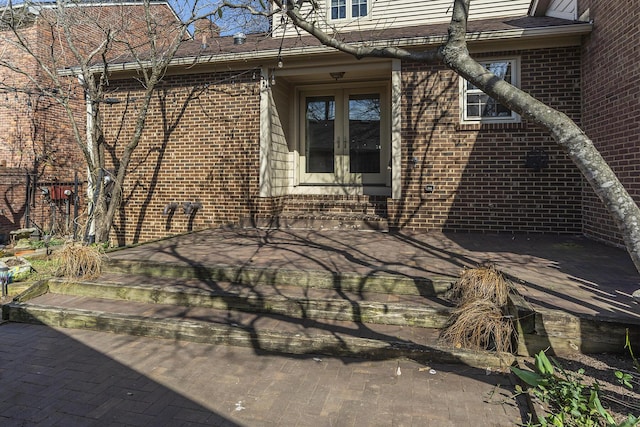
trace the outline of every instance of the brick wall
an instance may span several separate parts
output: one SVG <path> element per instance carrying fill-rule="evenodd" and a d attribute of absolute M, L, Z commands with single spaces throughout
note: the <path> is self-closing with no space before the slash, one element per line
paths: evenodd
<path fill-rule="evenodd" d="M 26 173 L 23 169 L 17 168 L 0 168 L 0 196 L 4 202 L 0 206 L 0 242 L 8 242 L 9 232 L 24 227 L 24 218 L 26 207 L 26 188 L 27 182 Z"/>
<path fill-rule="evenodd" d="M 499 125 L 459 125 L 458 77 L 447 69 L 404 63 L 403 68 L 403 97 L 402 200 L 390 201 L 392 225 L 416 229 L 436 229 L 478 231 L 579 233 L 582 226 L 581 207 L 582 179 L 576 168 L 545 132 L 530 123 Z M 196 229 L 238 222 L 244 218 L 263 215 L 283 209 L 284 198 L 259 198 L 259 82 L 249 73 L 213 73 L 169 77 L 155 96 L 142 139 L 132 161 L 125 190 L 125 201 L 114 229 L 114 238 L 120 244 L 138 242 Z M 524 90 L 567 113 L 575 120 L 580 120 L 580 49 L 576 47 L 504 52 L 494 56 L 521 58 L 521 85 Z M 104 107 L 106 141 L 119 149 L 130 139 L 139 89 L 131 80 L 111 81 L 119 91 L 115 96 L 131 101 Z M 540 172 L 525 167 L 527 152 L 544 149 L 549 157 L 549 166 Z M 329 196 L 286 196 L 287 205 L 301 199 L 297 206 L 316 206 L 318 201 L 328 203 Z M 198 202 L 203 207 L 191 217 L 182 212 L 183 202 Z M 163 209 L 172 202 L 180 205 L 175 212 L 163 216 Z M 435 192 L 428 194 L 423 192 L 426 184 L 434 184 Z M 339 206 L 349 205 L 339 199 Z"/>
<path fill-rule="evenodd" d="M 53 99 L 44 94 L 40 88 L 54 88 L 56 84 L 47 81 L 46 74 L 41 71 L 35 61 L 11 43 L 14 38 L 10 30 L 0 31 L 0 54 L 3 60 L 9 60 L 17 68 L 26 72 L 37 80 L 38 85 L 22 75 L 0 66 L 0 167 L 21 169 L 20 176 L 30 173 L 35 175 L 40 182 L 71 182 L 77 172 L 83 178 L 86 174 L 86 163 L 77 143 L 67 112 Z M 117 42 L 111 47 L 109 54 L 116 56 L 127 52 L 126 40 L 134 40 L 140 49 L 148 49 L 140 41 L 146 38 L 145 14 L 143 5 L 125 4 L 121 5 L 67 8 L 64 18 L 72 21 L 71 25 L 73 42 L 80 53 L 92 50 L 104 40 L 104 31 L 109 29 L 113 35 L 118 31 Z M 21 35 L 44 62 L 53 69 L 76 65 L 78 61 L 59 32 L 60 17 L 52 9 L 44 11 L 30 24 L 21 28 Z M 61 201 L 50 203 L 40 198 L 35 201 L 38 211 L 31 216 L 43 228 L 67 232 L 65 204 Z M 80 137 L 85 135 L 86 112 L 84 94 L 74 77 L 67 82 L 62 81 L 61 90 L 69 89 L 68 96 Z M 151 5 L 151 13 L 158 24 L 158 40 L 169 39 L 174 35 L 176 17 L 167 5 Z M 0 210 L 10 213 L 10 218 L 3 217 L 0 232 L 25 226 L 25 218 L 17 215 L 24 210 L 17 209 L 12 198 L 8 201 L 0 200 Z M 0 188 L 10 188 L 12 193 L 21 192 L 18 198 L 24 201 L 26 195 L 21 185 L 15 186 L 14 174 L 0 174 Z"/>
<path fill-rule="evenodd" d="M 162 236 L 236 222 L 257 209 L 259 173 L 259 79 L 254 79 L 252 72 L 242 74 L 229 72 L 167 77 L 154 97 L 142 139 L 132 159 L 124 192 L 125 201 L 114 228 L 114 238 L 121 244 L 148 240 Z M 130 102 L 103 107 L 106 142 L 120 152 L 131 136 L 135 117 L 136 98 L 140 95 L 139 88 L 131 81 L 111 81 L 112 86 L 118 88 L 117 97 L 125 99 L 128 95 Z M 203 206 L 193 216 L 185 215 L 182 209 L 183 202 L 197 202 Z M 164 207 L 171 203 L 180 203 L 179 209 L 163 216 Z"/>
<path fill-rule="evenodd" d="M 419 229 L 436 229 L 478 231 L 575 233 L 581 230 L 581 177 L 574 165 L 543 130 L 525 121 L 519 124 L 483 125 L 459 125 L 459 77 L 444 68 L 404 63 L 403 68 L 402 190 L 404 197 L 392 204 L 393 220 L 397 226 Z M 566 113 L 575 120 L 580 119 L 580 48 L 556 48 L 529 51 L 499 52 L 492 57 L 520 56 L 521 60 L 521 87 L 532 95 Z M 539 172 L 525 168 L 526 153 L 538 149 L 544 149 L 549 157 L 549 167 Z M 425 185 L 435 185 L 434 193 L 424 193 Z"/>
<path fill-rule="evenodd" d="M 583 117 L 584 129 L 636 202 L 640 202 L 640 131 L 638 92 L 640 72 L 638 65 L 639 56 L 637 46 L 640 39 L 640 2 L 634 1 L 613 2 L 605 0 L 589 0 L 590 16 L 594 23 L 593 33 L 585 39 L 583 51 Z M 584 233 L 594 238 L 622 245 L 622 238 L 610 216 L 591 188 L 586 188 L 584 194 Z"/>

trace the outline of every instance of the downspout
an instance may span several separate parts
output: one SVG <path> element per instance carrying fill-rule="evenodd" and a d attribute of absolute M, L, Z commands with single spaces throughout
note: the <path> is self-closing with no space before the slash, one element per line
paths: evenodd
<path fill-rule="evenodd" d="M 273 189 L 273 180 L 271 166 L 271 116 L 270 112 L 271 106 L 270 104 L 271 90 L 269 83 L 269 70 L 262 67 L 260 79 L 260 166 L 259 179 L 260 197 L 271 197 Z"/>

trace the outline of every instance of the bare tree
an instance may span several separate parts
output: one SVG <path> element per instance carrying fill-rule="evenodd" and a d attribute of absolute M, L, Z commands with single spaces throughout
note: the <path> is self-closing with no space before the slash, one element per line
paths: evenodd
<path fill-rule="evenodd" d="M 335 31 L 325 31 L 330 25 L 320 25 L 315 14 L 309 14 L 309 7 L 313 8 L 315 3 L 302 0 L 273 0 L 274 8 L 269 12 L 246 8 L 252 12 L 268 16 L 277 13 L 286 13 L 291 23 L 315 37 L 324 45 L 360 58 L 368 57 L 391 58 L 432 64 L 442 63 L 506 107 L 548 130 L 556 142 L 572 160 L 602 201 L 614 219 L 621 232 L 627 249 L 636 268 L 640 272 L 640 210 L 586 134 L 565 114 L 548 106 L 498 77 L 471 57 L 466 44 L 467 22 L 471 0 L 453 0 L 453 12 L 448 31 L 446 42 L 437 48 L 426 50 L 410 50 L 399 47 L 382 47 L 369 45 L 365 42 L 351 43 L 337 37 Z M 237 2 L 225 2 L 230 7 L 247 7 Z"/>
<path fill-rule="evenodd" d="M 141 138 L 154 91 L 163 78 L 167 68 L 183 41 L 190 38 L 189 27 L 199 19 L 217 15 L 217 8 L 203 0 L 179 3 L 184 9 L 172 10 L 164 3 L 146 0 L 136 3 L 94 3 L 77 0 L 46 2 L 26 0 L 15 6 L 10 0 L 0 12 L 0 90 L 32 95 L 49 100 L 58 106 L 69 136 L 73 140 L 87 166 L 89 187 L 88 234 L 98 242 L 107 242 L 115 215 L 122 201 L 122 191 L 131 157 Z M 114 64 L 136 64 L 132 71 L 144 89 L 143 95 L 127 113 L 135 116 L 135 128 L 127 141 L 117 141 L 118 151 L 114 149 L 116 141 L 109 141 L 103 133 L 102 119 L 105 105 L 124 101 L 111 97 L 109 91 L 109 74 Z"/>

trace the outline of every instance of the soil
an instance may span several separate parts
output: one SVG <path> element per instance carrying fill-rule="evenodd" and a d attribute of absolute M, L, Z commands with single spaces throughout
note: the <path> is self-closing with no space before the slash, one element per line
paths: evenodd
<path fill-rule="evenodd" d="M 629 414 L 640 417 L 640 373 L 634 369 L 632 358 L 627 354 L 595 354 L 591 355 L 577 353 L 555 358 L 563 369 L 576 373 L 580 369 L 586 370 L 581 379 L 583 384 L 590 385 L 597 381 L 600 388 L 600 399 L 603 406 L 615 419 L 619 423 L 626 419 Z M 629 389 L 620 384 L 615 376 L 615 371 L 620 371 L 632 375 L 633 390 Z"/>

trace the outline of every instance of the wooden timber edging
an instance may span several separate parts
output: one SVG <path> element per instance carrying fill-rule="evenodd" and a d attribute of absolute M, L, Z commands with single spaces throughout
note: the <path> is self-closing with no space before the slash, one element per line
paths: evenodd
<path fill-rule="evenodd" d="M 509 298 L 509 311 L 518 335 L 517 352 L 519 356 L 531 357 L 540 351 L 548 349 L 548 352 L 559 356 L 578 352 L 583 353 L 623 353 L 627 335 L 633 341 L 638 342 L 640 338 L 640 320 L 630 318 L 626 321 L 605 316 L 579 315 L 566 312 L 561 310 L 536 307 L 532 307 L 522 296 L 512 293 Z"/>

